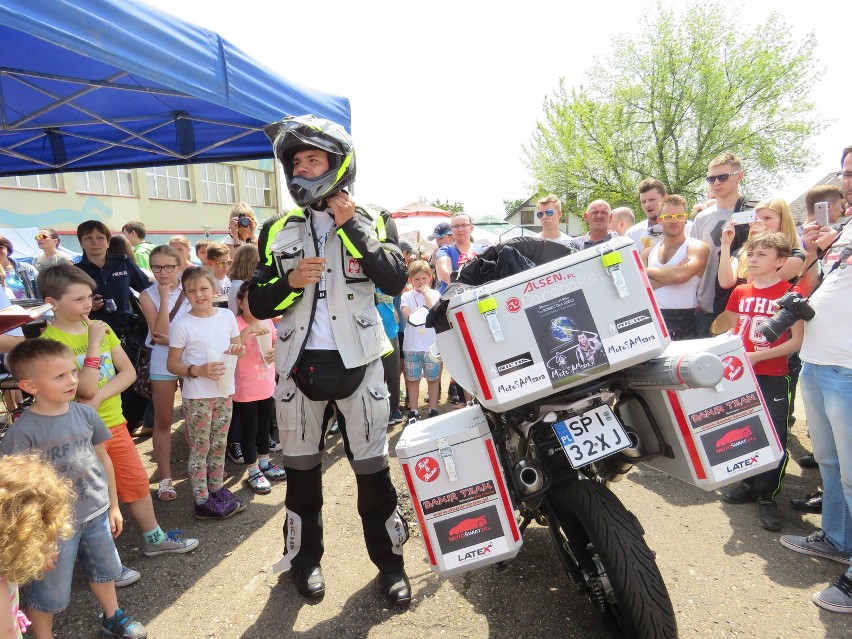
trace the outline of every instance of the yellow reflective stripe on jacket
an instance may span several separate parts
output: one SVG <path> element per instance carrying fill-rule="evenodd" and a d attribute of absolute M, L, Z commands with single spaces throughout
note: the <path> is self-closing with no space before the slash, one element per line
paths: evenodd
<path fill-rule="evenodd" d="M 266 246 L 263 247 L 264 254 L 262 257 L 266 266 L 273 266 L 273 261 L 272 254 L 270 248 L 279 231 L 284 227 L 290 217 L 300 217 L 304 219 L 304 214 L 301 208 L 294 208 L 289 211 L 270 226 L 267 233 L 267 239 Z"/>
<path fill-rule="evenodd" d="M 351 241 L 346 235 L 342 227 L 337 230 L 337 234 L 341 239 L 348 252 L 356 259 L 362 258 L 363 256 L 354 245 Z"/>
<path fill-rule="evenodd" d="M 275 307 L 275 310 L 282 311 L 284 310 L 294 303 L 302 294 L 301 292 L 296 292 L 294 291 L 289 294 L 280 304 Z"/>

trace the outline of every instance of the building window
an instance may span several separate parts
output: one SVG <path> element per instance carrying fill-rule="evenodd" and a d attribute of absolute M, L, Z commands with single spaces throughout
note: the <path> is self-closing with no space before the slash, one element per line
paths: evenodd
<path fill-rule="evenodd" d="M 131 169 L 122 169 L 111 171 L 88 171 L 75 174 L 77 182 L 77 191 L 81 193 L 103 195 L 135 196 L 135 192 L 133 174 Z"/>
<path fill-rule="evenodd" d="M 147 169 L 147 177 L 149 196 L 155 198 L 176 200 L 191 201 L 191 194 L 189 172 L 188 167 L 184 165 L 156 167 Z"/>
<path fill-rule="evenodd" d="M 118 194 L 124 196 L 136 196 L 135 189 L 134 177 L 132 169 L 119 169 L 115 171 L 118 188 Z"/>
<path fill-rule="evenodd" d="M 236 204 L 236 193 L 234 175 L 234 167 L 229 165 L 219 164 L 206 164 L 198 166 L 201 174 L 203 193 L 203 201 L 211 203 L 232 204 Z"/>
<path fill-rule="evenodd" d="M 0 177 L 0 186 L 16 188 L 59 191 L 58 178 L 56 174 L 43 174 L 41 175 L 13 176 Z"/>
<path fill-rule="evenodd" d="M 247 169 L 245 171 L 245 190 L 247 197 L 248 204 L 257 207 L 272 207 L 273 203 L 271 186 L 272 180 L 270 172 Z"/>
<path fill-rule="evenodd" d="M 106 182 L 105 171 L 87 171 L 80 173 L 76 173 L 77 183 L 77 191 L 82 193 L 103 194 L 108 194 Z"/>
<path fill-rule="evenodd" d="M 529 226 L 536 225 L 535 211 L 529 210 L 521 210 L 521 226 Z"/>

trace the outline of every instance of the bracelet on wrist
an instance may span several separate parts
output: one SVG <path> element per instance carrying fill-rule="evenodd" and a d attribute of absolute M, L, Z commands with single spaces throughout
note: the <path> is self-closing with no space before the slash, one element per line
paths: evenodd
<path fill-rule="evenodd" d="M 83 366 L 97 370 L 101 369 L 100 368 L 101 362 L 101 357 L 88 357 L 84 359 Z"/>
<path fill-rule="evenodd" d="M 187 371 L 186 376 L 191 379 L 195 379 L 199 376 L 191 374 L 194 367 L 194 365 L 189 365 L 187 369 Z"/>

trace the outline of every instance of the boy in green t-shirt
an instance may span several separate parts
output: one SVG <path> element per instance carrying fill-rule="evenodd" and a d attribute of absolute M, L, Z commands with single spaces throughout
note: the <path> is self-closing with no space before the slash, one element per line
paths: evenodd
<path fill-rule="evenodd" d="M 54 321 L 44 332 L 42 337 L 65 343 L 72 350 L 79 371 L 76 401 L 89 405 L 96 410 L 113 436 L 104 444 L 114 467 L 119 501 L 126 504 L 143 533 L 143 553 L 147 556 L 189 552 L 198 546 L 198 539 L 182 538 L 173 532 L 165 533 L 158 524 L 153 507 L 148 477 L 128 430 L 122 411 L 120 393 L 135 381 L 136 374 L 132 364 L 117 338 L 106 323 L 87 319 L 92 306 L 92 293 L 97 285 L 85 272 L 73 265 L 61 264 L 44 270 L 39 274 L 38 283 L 46 301 L 53 306 Z M 123 577 L 117 577 L 117 584 L 126 585 L 138 579 L 138 573 L 122 566 Z"/>

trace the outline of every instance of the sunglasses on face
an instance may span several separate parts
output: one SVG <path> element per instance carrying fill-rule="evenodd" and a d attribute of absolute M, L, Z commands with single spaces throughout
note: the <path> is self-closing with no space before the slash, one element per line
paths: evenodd
<path fill-rule="evenodd" d="M 165 272 L 166 273 L 172 273 L 178 267 L 175 265 L 151 265 L 152 272 L 157 273 Z"/>
<path fill-rule="evenodd" d="M 730 177 L 736 175 L 740 173 L 740 171 L 735 171 L 730 173 L 717 175 L 710 175 L 706 177 L 706 181 L 708 184 L 712 184 L 718 180 L 721 184 L 727 182 Z"/>
<path fill-rule="evenodd" d="M 546 214 L 549 217 L 551 217 L 559 212 L 552 210 L 554 209 L 546 209 L 548 210 L 541 211 L 537 211 L 536 216 L 538 219 L 542 219 Z"/>
<path fill-rule="evenodd" d="M 37 240 L 56 239 L 51 236 L 47 234 L 41 233 L 39 233 L 35 235 L 35 239 Z"/>
<path fill-rule="evenodd" d="M 688 214 L 684 213 L 678 214 L 663 214 L 658 216 L 658 219 L 663 222 L 684 221 L 688 219 Z"/>
<path fill-rule="evenodd" d="M 221 268 L 224 268 L 231 265 L 232 264 L 232 260 L 229 260 L 225 261 L 216 261 L 215 264 Z"/>

